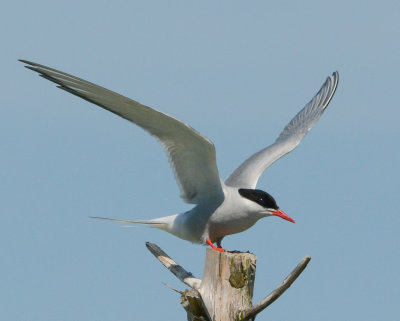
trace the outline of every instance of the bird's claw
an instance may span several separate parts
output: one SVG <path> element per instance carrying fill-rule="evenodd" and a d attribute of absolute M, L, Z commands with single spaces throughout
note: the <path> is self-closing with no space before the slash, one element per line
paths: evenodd
<path fill-rule="evenodd" d="M 210 245 L 213 250 L 220 252 L 226 252 L 224 251 L 226 250 L 221 247 L 217 247 L 212 243 L 210 239 L 207 239 L 206 241 L 208 245 Z"/>

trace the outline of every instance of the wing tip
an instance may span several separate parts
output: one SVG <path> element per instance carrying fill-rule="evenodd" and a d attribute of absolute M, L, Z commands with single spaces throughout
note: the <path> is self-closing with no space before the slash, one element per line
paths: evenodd
<path fill-rule="evenodd" d="M 329 76 L 324 84 L 321 89 L 322 91 L 322 88 L 326 87 L 329 93 L 325 100 L 324 101 L 323 106 L 323 110 L 325 110 L 328 106 L 336 91 L 339 81 L 339 75 L 338 71 L 334 71 L 331 76 Z"/>
<path fill-rule="evenodd" d="M 18 61 L 31 66 L 37 66 L 39 65 L 31 61 L 23 59 L 18 59 Z M 26 65 L 25 67 L 27 67 Z"/>
<path fill-rule="evenodd" d="M 336 82 L 336 87 L 339 81 L 339 75 L 338 71 L 334 71 L 332 74 L 331 78 L 333 78 L 334 82 L 335 84 Z"/>

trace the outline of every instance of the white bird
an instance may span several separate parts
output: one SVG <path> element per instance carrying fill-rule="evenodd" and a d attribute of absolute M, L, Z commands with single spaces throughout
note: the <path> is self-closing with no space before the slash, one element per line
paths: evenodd
<path fill-rule="evenodd" d="M 142 221 L 94 217 L 102 219 L 135 224 L 145 224 L 168 232 L 182 239 L 195 243 L 208 244 L 215 250 L 222 252 L 221 241 L 227 235 L 241 232 L 251 227 L 262 217 L 277 216 L 294 223 L 294 220 L 281 210 L 272 196 L 261 190 L 255 189 L 260 176 L 272 163 L 295 148 L 307 133 L 316 123 L 328 105 L 338 85 L 338 73 L 334 72 L 325 82 L 319 91 L 311 100 L 289 123 L 283 130 L 273 144 L 254 154 L 246 160 L 224 181 L 220 178 L 217 167 L 215 147 L 211 141 L 186 124 L 170 116 L 109 90 L 69 74 L 27 60 L 19 60 L 29 66 L 25 67 L 37 72 L 43 77 L 57 84 L 59 88 L 93 103 L 126 119 L 141 127 L 155 137 L 163 147 L 168 157 L 180 189 L 181 196 L 185 202 L 195 204 L 194 208 L 183 213 Z"/>

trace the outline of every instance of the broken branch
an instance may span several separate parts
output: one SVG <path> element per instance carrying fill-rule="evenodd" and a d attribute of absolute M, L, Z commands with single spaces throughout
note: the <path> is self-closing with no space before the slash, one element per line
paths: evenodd
<path fill-rule="evenodd" d="M 241 320 L 246 321 L 254 319 L 256 315 L 262 311 L 280 297 L 291 285 L 304 270 L 311 259 L 311 256 L 305 256 L 302 260 L 296 267 L 285 279 L 277 288 L 266 297 L 247 311 L 243 319 Z"/>
<path fill-rule="evenodd" d="M 182 282 L 194 289 L 199 289 L 201 284 L 201 280 L 195 277 L 191 273 L 187 271 L 172 259 L 160 248 L 154 243 L 146 242 L 146 246 L 151 253 L 172 273 Z"/>

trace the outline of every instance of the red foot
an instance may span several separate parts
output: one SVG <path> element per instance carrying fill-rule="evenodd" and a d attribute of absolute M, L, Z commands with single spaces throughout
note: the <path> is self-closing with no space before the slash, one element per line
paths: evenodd
<path fill-rule="evenodd" d="M 208 245 L 210 245 L 213 250 L 220 252 L 226 252 L 224 251 L 226 250 L 221 247 L 217 247 L 212 243 L 210 239 L 207 239 L 206 241 Z"/>

